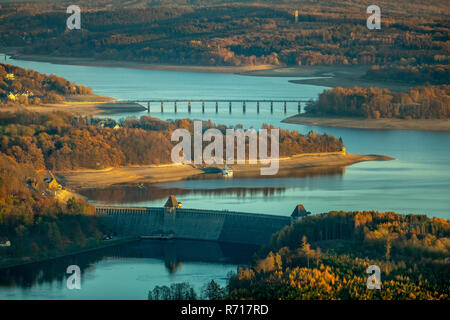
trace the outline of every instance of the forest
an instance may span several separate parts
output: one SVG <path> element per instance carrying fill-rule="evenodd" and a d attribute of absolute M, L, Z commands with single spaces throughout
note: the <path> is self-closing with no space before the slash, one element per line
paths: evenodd
<path fill-rule="evenodd" d="M 7 238 L 11 243 L 11 247 L 0 247 L 0 267 L 17 263 L 29 262 L 34 260 L 50 258 L 68 252 L 99 244 L 106 229 L 100 223 L 93 214 L 94 207 L 86 205 L 83 201 L 72 198 L 65 203 L 60 202 L 47 196 L 41 194 L 32 187 L 33 182 L 43 184 L 43 173 L 38 171 L 30 164 L 17 163 L 13 157 L 0 152 L 0 238 Z"/>
<path fill-rule="evenodd" d="M 164 121 L 144 115 L 139 119 L 133 117 L 122 119 L 117 123 L 110 119 L 105 120 L 74 115 L 62 112 L 40 113 L 25 111 L 0 112 L 0 237 L 9 239 L 12 243 L 11 248 L 0 248 L 0 265 L 9 261 L 27 261 L 54 256 L 69 251 L 100 243 L 102 237 L 108 230 L 93 216 L 94 208 L 73 197 L 64 203 L 38 191 L 43 189 L 45 171 L 50 170 L 72 170 L 80 168 L 96 169 L 114 166 L 167 163 L 171 162 L 170 153 L 174 143 L 170 141 L 171 132 L 177 128 L 185 128 L 193 133 L 193 122 L 189 120 Z M 306 152 L 339 151 L 343 148 L 343 141 L 328 135 L 311 132 L 304 136 L 295 131 L 280 130 L 280 156 Z M 209 121 L 203 124 L 204 130 L 214 127 L 224 132 L 228 127 L 215 125 Z"/>
<path fill-rule="evenodd" d="M 449 13 L 447 0 L 437 0 L 428 2 L 400 0 L 395 2 L 382 0 L 377 3 L 382 9 L 382 30 L 369 30 L 366 25 L 368 3 L 352 0 L 312 1 L 308 0 L 292 1 L 198 1 L 176 0 L 169 1 L 143 0 L 124 2 L 116 0 L 79 0 L 78 4 L 82 11 L 82 29 L 69 31 L 66 27 L 67 14 L 65 10 L 70 3 L 65 1 L 13 2 L 3 3 L 0 12 L 0 47 L 20 47 L 20 53 L 70 57 L 82 57 L 155 63 L 240 66 L 265 64 L 294 66 L 307 65 L 388 65 L 449 65 Z M 294 17 L 295 10 L 299 11 L 297 23 Z"/>
<path fill-rule="evenodd" d="M 0 107 L 9 106 L 27 105 L 29 104 L 38 105 L 44 102 L 59 102 L 64 101 L 66 96 L 71 95 L 81 95 L 92 94 L 91 88 L 73 83 L 63 78 L 52 74 L 49 76 L 30 69 L 25 69 L 15 66 L 0 63 Z"/>
<path fill-rule="evenodd" d="M 301 221 L 285 228 L 273 236 L 270 243 L 262 250 L 250 268 L 242 269 L 230 279 L 227 298 L 252 299 L 402 299 L 448 299 L 450 287 L 448 261 L 450 246 L 450 222 L 440 218 L 429 218 L 424 215 L 402 215 L 391 212 L 341 212 L 332 212 L 306 217 Z M 381 270 L 381 290 L 369 290 L 366 285 L 367 276 L 366 270 L 369 265 L 378 265 Z"/>
<path fill-rule="evenodd" d="M 375 65 L 368 70 L 363 78 L 370 80 L 376 80 L 395 81 L 411 83 L 418 85 L 430 84 L 434 85 L 445 84 L 450 84 L 450 65 L 418 65 L 414 66 L 406 65 L 389 65 L 383 66 Z"/>
<path fill-rule="evenodd" d="M 171 163 L 171 151 L 175 143 L 170 140 L 174 129 L 183 128 L 193 132 L 193 121 L 184 119 L 171 121 L 164 121 L 148 116 L 125 118 L 117 122 L 113 120 L 101 120 L 97 118 L 81 117 L 62 112 L 43 113 L 25 112 L 2 112 L 0 116 L 0 152 L 12 157 L 20 164 L 32 165 L 36 170 L 72 170 L 82 168 L 97 169 L 130 165 L 141 165 Z M 341 151 L 344 145 L 342 140 L 329 135 L 310 132 L 305 136 L 296 131 L 280 130 L 280 156 L 289 156 L 300 153 Z M 227 126 L 216 126 L 209 121 L 203 124 L 203 131 L 214 127 L 225 133 Z M 118 124 L 120 128 L 113 128 Z"/>
<path fill-rule="evenodd" d="M 26 262 L 53 257 L 71 251 L 77 250 L 100 243 L 105 228 L 101 225 L 93 215 L 94 208 L 86 205 L 83 201 L 73 198 L 64 203 L 58 201 L 38 191 L 43 189 L 44 179 L 43 171 L 44 165 L 42 152 L 32 140 L 31 133 L 39 129 L 37 125 L 34 129 L 20 125 L 16 128 L 14 124 L 8 129 L 2 126 L 0 137 L 2 143 L 10 146 L 9 150 L 0 151 L 0 238 L 7 238 L 11 243 L 11 247 L 0 247 L 0 266 Z M 48 76 L 34 71 L 0 63 L 0 107 L 63 101 L 67 95 L 86 94 L 92 94 L 91 89 L 71 83 L 65 79 L 54 75 Z M 4 112 L 1 117 L 3 122 L 11 116 L 21 119 L 27 118 L 29 114 L 25 113 L 16 116 L 12 113 Z M 46 117 L 47 125 L 55 120 L 54 126 L 58 126 L 57 118 Z M 40 140 L 43 147 L 46 142 L 45 138 Z M 30 118 L 25 121 L 32 123 L 34 119 Z"/>
<path fill-rule="evenodd" d="M 448 300 L 450 293 L 450 272 L 448 259 L 450 252 L 450 221 L 439 218 L 430 218 L 425 215 L 411 214 L 405 215 L 392 212 L 363 211 L 347 212 L 338 210 L 306 217 L 286 227 L 273 235 L 270 241 L 257 252 L 249 266 L 230 273 L 226 286 L 222 287 L 213 280 L 203 286 L 199 292 L 194 292 L 190 283 L 181 283 L 170 286 L 158 286 L 149 291 L 148 300 L 175 299 L 279 300 Z M 367 268 L 373 264 L 380 268 L 380 289 L 368 289 L 367 284 L 368 277 Z"/>
<path fill-rule="evenodd" d="M 410 88 L 407 92 L 393 92 L 388 89 L 374 88 L 346 88 L 338 87 L 331 89 L 327 89 L 320 94 L 318 100 L 310 103 L 305 108 L 306 115 L 315 116 L 358 117 L 375 119 L 384 118 L 415 119 L 448 119 L 450 116 L 450 85 L 422 86 Z"/>

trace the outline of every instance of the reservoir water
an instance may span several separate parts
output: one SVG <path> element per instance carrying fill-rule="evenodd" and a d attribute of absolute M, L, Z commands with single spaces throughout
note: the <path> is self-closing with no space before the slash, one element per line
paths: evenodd
<path fill-rule="evenodd" d="M 285 115 L 281 104 L 274 104 L 274 113 L 270 114 L 269 106 L 261 103 L 261 113 L 257 115 L 255 106 L 247 103 L 247 112 L 242 114 L 242 104 L 234 103 L 232 115 L 228 113 L 228 104 L 221 104 L 217 115 L 213 104 L 206 106 L 206 114 L 201 114 L 201 104 L 193 104 L 192 114 L 188 114 L 186 105 L 179 104 L 176 115 L 171 104 L 165 106 L 165 112 L 161 114 L 159 105 L 152 106 L 151 115 L 163 119 L 186 118 L 210 120 L 218 124 L 235 125 L 258 128 L 264 123 L 305 133 L 311 130 L 328 133 L 343 138 L 348 152 L 360 154 L 379 154 L 395 157 L 395 161 L 359 163 L 345 168 L 336 168 L 306 172 L 295 172 L 287 176 L 277 177 L 223 179 L 219 177 L 209 176 L 183 181 L 159 184 L 146 189 L 115 187 L 103 190 L 86 190 L 85 194 L 95 203 L 124 204 L 138 206 L 162 206 L 168 194 L 173 194 L 188 208 L 220 209 L 272 214 L 289 215 L 297 203 L 302 203 L 306 209 L 314 213 L 326 212 L 332 210 L 375 210 L 425 214 L 432 217 L 450 218 L 450 133 L 400 130 L 369 130 L 317 127 L 287 124 L 280 122 L 287 116 L 297 114 L 297 104 L 289 104 Z M 285 77 L 254 77 L 240 75 L 129 69 L 64 65 L 8 59 L 7 63 L 49 74 L 53 73 L 74 82 L 92 87 L 95 93 L 125 100 L 150 98 L 181 99 L 191 98 L 218 99 L 281 99 L 315 98 L 326 88 L 316 86 L 293 84 Z M 172 274 L 164 267 L 164 259 L 137 261 L 129 257 L 122 257 L 119 262 L 113 262 L 105 255 L 89 264 L 87 270 L 108 270 L 120 279 L 124 276 L 120 264 L 126 264 L 138 271 L 140 263 L 148 264 L 149 270 L 159 270 L 160 285 L 183 279 L 183 271 Z M 237 264 L 219 262 L 206 264 L 200 261 L 190 261 L 183 270 L 191 272 L 188 278 L 209 274 L 209 279 L 224 278 L 227 272 L 236 269 Z M 10 287 L 0 286 L 0 298 L 35 297 L 40 294 L 38 289 L 16 293 L 27 286 L 15 281 Z M 62 274 L 59 280 L 51 280 L 62 289 L 58 291 L 48 291 L 48 284 L 39 287 L 46 298 L 68 298 Z M 95 273 L 90 272 L 85 286 L 101 287 L 106 280 Z M 147 115 L 147 112 L 113 115 L 117 119 L 129 116 Z M 120 291 L 120 284 L 116 284 L 115 289 Z"/>
<path fill-rule="evenodd" d="M 201 293 L 202 287 L 212 279 L 222 286 L 226 285 L 227 274 L 231 271 L 235 271 L 238 266 L 247 264 L 256 247 L 201 241 L 175 240 L 170 241 L 142 240 L 135 242 L 56 259 L 48 261 L 26 265 L 6 270 L 0 270 L 0 299 L 75 299 L 94 299 L 98 300 L 123 299 L 129 299 L 138 300 L 147 299 L 149 290 L 157 286 L 165 285 L 169 286 L 174 283 L 187 282 L 195 288 L 196 292 Z M 67 279 L 66 268 L 71 265 L 76 265 L 80 267 L 81 273 L 81 290 L 68 290 L 66 285 Z"/>
<path fill-rule="evenodd" d="M 217 123 L 231 125 L 242 124 L 246 127 L 259 128 L 264 122 L 305 133 L 312 130 L 342 137 L 348 152 L 360 154 L 379 154 L 395 157 L 396 161 L 359 163 L 330 174 L 311 175 L 298 177 L 246 179 L 201 179 L 161 184 L 160 189 L 175 190 L 176 197 L 187 207 L 224 209 L 289 215 L 296 204 L 301 203 L 311 212 L 318 213 L 333 210 L 368 210 L 395 211 L 401 213 L 418 213 L 450 219 L 450 132 L 438 132 L 394 130 L 372 130 L 314 127 L 281 123 L 282 119 L 297 112 L 297 104 L 288 104 L 286 116 L 280 103 L 274 106 L 274 114 L 270 114 L 270 107 L 262 102 L 260 115 L 256 114 L 256 107 L 248 102 L 246 115 L 242 114 L 242 104 L 234 103 L 232 115 L 228 114 L 228 103 L 219 105 L 219 113 L 215 114 L 215 105 L 206 105 L 206 114 L 201 114 L 201 104 L 193 104 L 191 114 L 187 114 L 187 106 L 179 104 L 177 113 L 173 113 L 173 106 L 166 104 L 164 113 L 160 112 L 159 105 L 152 106 L 151 115 L 163 119 L 187 118 L 211 120 Z M 246 99 L 282 99 L 315 98 L 326 88 L 316 86 L 293 84 L 285 77 L 257 77 L 227 74 L 162 71 L 64 65 L 8 59 L 6 62 L 48 74 L 52 73 L 78 83 L 92 87 L 95 93 L 121 99 L 165 98 Z M 139 200 L 135 201 L 137 190 L 128 190 L 128 196 L 110 201 L 140 206 L 161 206 L 165 199 L 140 196 Z M 113 115 L 117 119 L 130 116 L 147 115 L 147 112 Z M 91 199 L 106 203 L 104 198 L 95 198 L 97 193 L 90 191 Z"/>

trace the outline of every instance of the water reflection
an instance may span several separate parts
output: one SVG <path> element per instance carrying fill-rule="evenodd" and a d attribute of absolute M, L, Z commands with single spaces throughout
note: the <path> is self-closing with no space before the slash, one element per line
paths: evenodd
<path fill-rule="evenodd" d="M 134 259 L 144 260 L 151 259 L 157 259 L 164 263 L 167 273 L 173 276 L 182 269 L 184 263 L 194 262 L 199 263 L 215 263 L 235 265 L 246 265 L 259 247 L 248 245 L 240 245 L 205 241 L 183 240 L 160 241 L 156 240 L 142 240 L 121 245 L 41 262 L 0 270 L 0 300 L 2 291 L 8 288 L 32 288 L 48 283 L 58 283 L 58 288 L 64 288 L 66 277 L 66 270 L 69 265 L 79 265 L 83 276 L 95 273 L 96 265 L 103 261 L 130 261 Z"/>
<path fill-rule="evenodd" d="M 187 113 L 185 105 L 180 105 L 178 113 L 168 112 L 161 113 L 157 105 L 152 106 L 150 115 L 163 119 L 175 119 L 184 118 L 210 120 L 215 123 L 233 126 L 240 123 L 246 128 L 260 128 L 264 122 L 284 129 L 297 130 L 305 135 L 310 130 L 342 137 L 348 152 L 358 154 L 380 154 L 395 157 L 397 161 L 360 163 L 348 167 L 346 174 L 340 177 L 316 176 L 299 179 L 288 176 L 282 179 L 232 179 L 228 182 L 215 180 L 189 181 L 160 185 L 164 189 L 169 189 L 180 196 L 185 207 L 208 209 L 215 208 L 249 212 L 290 214 L 295 205 L 302 203 L 311 211 L 315 213 L 333 210 L 365 210 L 396 211 L 400 213 L 417 213 L 449 219 L 450 193 L 449 146 L 450 132 L 434 132 L 403 130 L 367 130 L 296 125 L 280 122 L 287 116 L 297 113 L 296 105 L 289 106 L 285 116 L 281 103 L 274 106 L 274 114 L 270 113 L 266 104 L 261 104 L 261 113 L 257 114 L 255 106 L 249 104 L 245 116 L 242 112 L 242 105 L 235 103 L 231 115 L 226 104 L 219 104 L 219 111 L 216 115 L 214 105 L 206 105 L 207 112 L 201 113 L 201 105 L 193 105 L 192 113 Z M 253 77 L 224 74 L 181 72 L 76 66 L 64 65 L 8 59 L 8 63 L 48 74 L 52 73 L 72 81 L 92 87 L 95 93 L 121 99 L 159 98 L 250 99 L 295 99 L 301 97 L 315 97 L 326 88 L 291 83 L 285 77 Z M 109 202 L 141 206 L 163 206 L 163 197 L 153 201 L 150 193 L 131 191 L 131 195 L 120 196 L 119 203 L 112 197 Z M 236 190 L 231 195 L 219 190 L 220 195 L 215 195 L 212 190 L 201 195 L 202 189 L 229 189 L 234 187 L 248 190 L 244 197 Z M 115 119 L 130 116 L 148 115 L 147 111 L 141 113 L 127 113 L 114 115 Z M 273 188 L 285 188 L 272 193 Z M 253 187 L 262 190 L 253 192 Z M 260 189 L 263 185 L 269 189 Z"/>
<path fill-rule="evenodd" d="M 298 178 L 331 177 L 335 179 L 340 179 L 345 173 L 345 167 L 333 167 L 329 168 L 314 168 L 287 170 L 280 170 L 277 175 L 273 177 L 261 176 L 255 176 L 244 173 L 236 173 L 233 179 L 226 179 L 222 178 L 221 174 L 204 174 L 193 177 L 186 182 L 189 183 L 200 180 L 204 182 L 211 182 L 214 186 L 211 187 L 204 183 L 201 185 L 206 187 L 195 188 L 195 189 L 181 187 L 147 184 L 141 185 L 119 184 L 104 188 L 98 189 L 94 188 L 90 189 L 83 189 L 78 191 L 94 203 L 110 203 L 121 204 L 140 203 L 148 201 L 165 200 L 171 194 L 180 195 L 226 196 L 239 198 L 254 197 L 261 195 L 265 198 L 269 198 L 275 195 L 282 195 L 289 186 L 282 183 L 278 186 L 272 187 L 264 187 L 268 184 L 264 184 L 258 183 L 258 179 L 291 178 Z M 249 181 L 256 180 L 255 186 L 242 186 L 241 179 Z"/>

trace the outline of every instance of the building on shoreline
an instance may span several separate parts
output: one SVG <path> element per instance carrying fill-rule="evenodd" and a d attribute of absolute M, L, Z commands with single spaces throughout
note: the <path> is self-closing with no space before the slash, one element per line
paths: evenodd
<path fill-rule="evenodd" d="M 11 246 L 11 242 L 7 239 L 9 238 L 4 237 L 2 238 L 0 238 L 0 247 L 9 247 Z"/>

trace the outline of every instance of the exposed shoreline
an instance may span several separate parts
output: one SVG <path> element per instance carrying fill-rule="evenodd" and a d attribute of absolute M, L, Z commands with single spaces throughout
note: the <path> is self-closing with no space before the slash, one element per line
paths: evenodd
<path fill-rule="evenodd" d="M 165 165 L 155 165 L 131 166 L 98 170 L 86 170 L 66 171 L 57 173 L 61 180 L 68 188 L 72 188 L 76 190 L 87 188 L 103 188 L 120 184 L 134 184 L 147 183 L 151 184 L 182 180 L 210 172 L 217 172 L 219 166 L 196 167 L 192 165 L 182 164 L 169 164 Z M 284 170 L 303 169 L 346 166 L 365 161 L 385 161 L 394 159 L 386 156 L 378 155 L 358 155 L 347 153 L 348 154 L 318 155 L 303 155 L 280 159 L 279 163 L 280 173 Z M 236 179 L 240 176 L 251 177 L 261 177 L 260 172 L 260 167 L 267 167 L 267 165 L 254 165 L 246 164 L 244 165 L 231 165 Z M 278 177 L 278 174 L 271 176 L 261 176 L 267 178 L 274 177 Z"/>
<path fill-rule="evenodd" d="M 58 111 L 66 112 L 77 115 L 89 116 L 114 114 L 128 112 L 137 112 L 144 111 L 147 109 L 138 103 L 130 102 L 119 102 L 113 98 L 93 94 L 91 95 L 83 95 L 67 97 L 65 102 L 57 103 L 45 103 L 38 105 L 21 105 L 18 107 L 4 107 L 0 108 L 0 111 L 7 111 L 11 112 L 26 111 L 37 112 L 42 113 Z"/>
<path fill-rule="evenodd" d="M 296 115 L 282 120 L 282 122 L 294 124 L 308 125 L 312 126 L 333 127 L 378 130 L 403 130 L 426 131 L 450 132 L 450 120 L 432 119 L 413 119 L 409 120 L 399 119 L 374 119 L 358 118 L 336 117 L 313 117 L 301 115 Z"/>
<path fill-rule="evenodd" d="M 372 65 L 314 65 L 312 66 L 284 67 L 274 67 L 270 69 L 262 70 L 256 70 L 249 72 L 241 72 L 240 74 L 252 76 L 281 77 L 300 77 L 305 79 L 288 80 L 290 83 L 329 87 L 344 87 L 349 88 L 357 86 L 365 88 L 376 87 L 389 89 L 392 91 L 406 91 L 415 84 L 393 81 L 381 81 L 365 79 L 364 76 Z"/>
<path fill-rule="evenodd" d="M 351 87 L 358 86 L 367 88 L 374 87 L 387 88 L 394 91 L 405 91 L 414 85 L 400 82 L 368 80 L 362 77 L 371 66 L 369 65 L 325 65 L 303 66 L 285 66 L 267 65 L 245 66 L 216 66 L 194 65 L 152 64 L 142 62 L 130 61 L 123 61 L 77 57 L 57 57 L 45 55 L 31 54 L 22 54 L 18 52 L 20 48 L 14 48 L 8 47 L 4 48 L 0 48 L 0 51 L 10 55 L 13 59 L 32 61 L 45 62 L 57 64 L 101 67 L 128 68 L 144 70 L 160 70 L 182 72 L 220 73 L 246 75 L 247 76 L 305 78 L 311 79 L 303 79 L 289 80 L 291 83 L 330 87 Z"/>
<path fill-rule="evenodd" d="M 240 73 L 251 72 L 257 70 L 263 70 L 272 69 L 274 65 L 241 66 L 215 66 L 193 65 L 154 64 L 135 61 L 125 61 L 77 57 L 59 57 L 46 55 L 32 54 L 26 54 L 18 53 L 18 48 L 12 48 L 4 47 L 0 49 L 0 53 L 5 53 L 15 59 L 29 61 L 44 62 L 56 64 L 101 67 L 126 68 L 145 70 L 162 70 L 182 72 L 193 72 L 216 73 Z M 2 62 L 7 64 L 7 60 Z"/>

